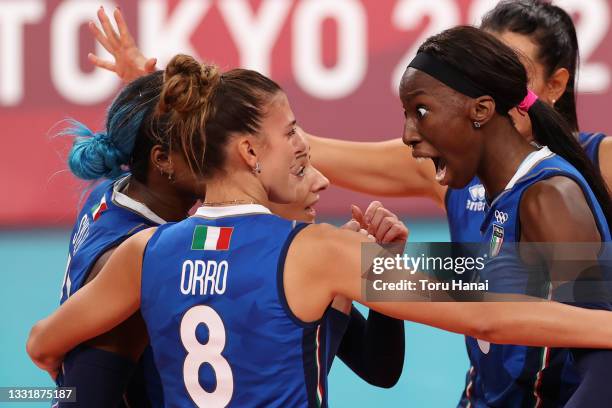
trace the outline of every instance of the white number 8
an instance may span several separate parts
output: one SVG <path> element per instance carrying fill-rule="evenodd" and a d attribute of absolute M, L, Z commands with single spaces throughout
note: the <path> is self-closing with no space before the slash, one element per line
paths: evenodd
<path fill-rule="evenodd" d="M 231 399 L 233 391 L 233 376 L 230 365 L 221 354 L 225 346 L 226 338 L 224 325 L 220 317 L 211 307 L 200 305 L 193 307 L 185 313 L 182 319 L 180 329 L 181 340 L 188 354 L 184 362 L 183 373 L 186 389 L 193 400 L 198 406 L 215 407 L 225 407 Z M 208 392 L 200 386 L 198 373 L 200 366 L 205 363 L 210 364 L 215 372 L 216 380 L 216 389 L 212 392 Z M 209 338 L 206 344 L 200 343 L 196 337 L 196 329 L 200 323 L 208 326 Z"/>

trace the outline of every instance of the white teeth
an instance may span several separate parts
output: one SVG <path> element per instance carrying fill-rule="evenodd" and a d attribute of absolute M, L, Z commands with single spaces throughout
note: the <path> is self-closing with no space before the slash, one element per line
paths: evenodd
<path fill-rule="evenodd" d="M 416 160 L 417 163 L 421 163 L 425 161 L 426 159 L 423 157 L 417 157 Z"/>
<path fill-rule="evenodd" d="M 438 169 L 435 177 L 436 181 L 438 181 L 439 182 L 443 180 L 446 174 L 446 165 L 442 166 L 444 167 Z"/>

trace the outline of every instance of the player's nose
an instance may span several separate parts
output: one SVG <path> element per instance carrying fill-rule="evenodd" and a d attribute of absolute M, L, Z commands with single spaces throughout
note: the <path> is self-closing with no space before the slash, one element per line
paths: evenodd
<path fill-rule="evenodd" d="M 412 120 L 406 119 L 403 132 L 402 139 L 403 143 L 410 147 L 414 148 L 418 143 L 422 142 L 423 139 L 417 131 Z"/>

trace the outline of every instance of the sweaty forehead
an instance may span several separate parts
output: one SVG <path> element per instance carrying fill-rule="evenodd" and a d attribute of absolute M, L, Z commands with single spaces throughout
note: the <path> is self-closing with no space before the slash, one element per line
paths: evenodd
<path fill-rule="evenodd" d="M 400 97 L 403 103 L 408 103 L 413 98 L 418 95 L 425 95 L 448 102 L 454 102 L 467 97 L 456 91 L 429 75 L 410 66 L 405 72 L 400 83 Z"/>

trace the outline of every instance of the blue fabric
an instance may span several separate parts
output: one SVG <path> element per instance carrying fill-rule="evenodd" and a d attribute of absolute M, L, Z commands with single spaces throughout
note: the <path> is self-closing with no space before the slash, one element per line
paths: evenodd
<path fill-rule="evenodd" d="M 445 197 L 447 217 L 452 243 L 476 243 L 488 239 L 482 235 L 480 229 L 488 209 L 487 206 L 484 186 L 476 176 L 464 189 L 448 189 Z M 564 373 L 560 376 L 567 379 L 572 385 L 568 385 L 567 391 L 557 390 L 560 401 L 566 401 L 573 391 L 578 380 L 575 370 L 572 366 L 562 368 L 564 365 L 563 361 L 567 352 L 552 351 L 550 357 L 551 361 L 550 365 L 558 367 Z M 605 135 L 601 133 L 580 133 L 578 137 L 579 142 L 592 162 L 599 167 L 598 157 L 600 144 Z M 472 394 L 476 386 L 480 395 L 490 395 L 489 390 L 483 388 L 483 383 L 476 381 L 474 370 L 472 369 L 466 374 L 466 390 L 470 386 Z M 518 348 L 516 355 L 512 356 L 513 349 L 507 346 L 503 351 L 509 354 L 506 359 L 520 361 L 525 357 L 524 348 Z M 470 352 L 474 350 L 476 357 L 480 351 L 473 339 L 466 338 L 466 343 L 470 357 Z M 469 404 L 464 390 L 459 406 L 465 407 Z M 522 377 L 532 378 L 534 373 L 527 370 Z M 472 407 L 485 406 L 473 398 Z M 475 278 L 466 276 L 465 279 L 472 280 Z M 523 378 L 518 377 L 517 381 L 523 381 Z M 520 392 L 517 398 L 523 398 Z M 550 390 L 550 394 L 556 391 Z"/>
<path fill-rule="evenodd" d="M 304 227 L 270 214 L 251 214 L 212 218 L 195 216 L 179 223 L 162 225 L 148 242 L 143 261 L 141 298 L 141 311 L 148 328 L 156 365 L 159 369 L 167 405 L 174 407 L 194 407 L 197 393 L 203 395 L 202 405 L 214 403 L 231 407 L 255 406 L 276 407 L 327 406 L 326 319 L 310 323 L 301 322 L 289 309 L 284 293 L 283 280 L 285 256 L 293 237 Z M 196 228 L 206 227 L 232 227 L 229 250 L 210 250 L 192 249 Z"/>
<path fill-rule="evenodd" d="M 560 407 L 566 403 L 581 381 L 569 349 L 560 349 L 490 344 L 467 336 L 466 342 L 472 367 L 465 397 L 476 407 L 494 406 L 507 407 L 535 406 L 539 398 L 541 407 Z M 575 181 L 583 191 L 593 214 L 603 241 L 610 242 L 610 233 L 605 216 L 587 182 L 577 170 L 559 156 L 553 155 L 542 160 L 534 166 L 510 188 L 499 194 L 492 202 L 485 213 L 481 228 L 482 242 L 490 251 L 486 267 L 481 273 L 481 279 L 489 281 L 489 290 L 502 293 L 526 293 L 527 287 L 532 288 L 534 277 L 529 274 L 517 254 L 513 243 L 520 241 L 520 228 L 519 209 L 522 196 L 526 190 L 537 182 L 556 176 L 568 177 Z M 597 306 L 604 309 L 610 309 L 610 303 Z M 501 241 L 500 245 L 495 245 L 495 241 Z"/>
<path fill-rule="evenodd" d="M 137 213 L 114 203 L 112 199 L 114 181 L 106 180 L 99 184 L 91 191 L 80 212 L 70 238 L 69 251 L 69 258 L 62 288 L 60 304 L 64 302 L 84 285 L 91 270 L 97 261 L 104 253 L 120 244 L 134 234 L 144 229 L 158 225 Z M 91 353 L 76 353 L 71 357 L 72 365 L 66 368 L 67 372 L 65 379 L 60 381 L 59 386 L 77 386 L 81 389 L 87 389 L 89 399 L 105 401 L 109 398 L 108 389 L 116 389 L 112 385 L 116 383 L 116 377 L 120 374 L 101 370 L 95 372 L 104 355 Z M 147 389 L 153 407 L 163 407 L 163 398 L 159 381 L 155 382 L 156 375 L 151 353 L 146 351 L 140 363 L 148 368 L 146 372 L 147 380 Z M 72 366 L 77 367 L 91 367 L 89 376 L 77 375 L 71 375 L 70 371 Z M 107 208 L 99 213 L 94 221 L 95 211 L 103 200 Z M 106 352 L 106 356 L 111 360 L 115 358 L 110 352 Z M 89 360 L 94 355 L 94 360 Z"/>

